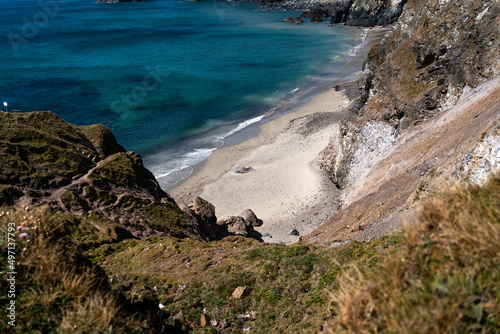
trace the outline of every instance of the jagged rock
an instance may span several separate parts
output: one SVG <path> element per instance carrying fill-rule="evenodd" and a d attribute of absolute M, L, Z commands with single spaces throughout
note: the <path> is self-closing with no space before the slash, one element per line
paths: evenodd
<path fill-rule="evenodd" d="M 269 6 L 283 8 L 287 10 L 305 10 L 301 17 L 310 17 L 312 22 L 317 22 L 326 17 L 331 17 L 331 23 L 344 23 L 348 25 L 366 26 L 389 25 L 397 21 L 407 0 L 342 0 L 327 2 L 316 0 L 288 0 L 283 2 L 277 2 L 274 4 L 269 4 Z"/>
<path fill-rule="evenodd" d="M 207 240 L 216 240 L 219 229 L 217 222 L 217 218 L 215 214 L 215 208 L 212 204 L 205 200 L 200 197 L 196 197 L 189 205 L 181 204 L 180 208 L 185 211 L 187 216 L 188 222 L 191 226 L 196 226 Z"/>
<path fill-rule="evenodd" d="M 294 236 L 299 236 L 299 231 L 295 229 L 293 229 L 287 234 Z"/>
<path fill-rule="evenodd" d="M 300 25 L 303 24 L 304 21 L 299 17 L 297 17 L 293 19 L 293 23 L 296 25 Z"/>
<path fill-rule="evenodd" d="M 91 212 L 100 219 L 92 219 L 92 223 L 87 221 L 86 215 L 79 216 L 83 223 L 92 225 L 91 229 L 97 229 L 109 234 L 113 239 L 144 238 L 154 235 L 159 236 L 190 237 L 201 239 L 201 232 L 193 227 L 182 224 L 184 218 L 173 199 L 164 192 L 151 172 L 145 168 L 141 156 L 133 152 L 126 151 L 116 140 L 109 129 L 101 125 L 77 126 L 67 123 L 56 115 L 50 112 L 10 113 L 2 112 L 0 116 L 1 129 L 0 134 L 0 155 L 4 161 L 23 161 L 18 164 L 5 163 L 0 170 L 0 205 L 11 204 L 21 201 L 35 205 L 45 202 L 49 203 L 52 210 L 75 214 Z"/>
<path fill-rule="evenodd" d="M 463 158 L 455 174 L 457 174 L 463 178 L 470 180 L 471 183 L 475 185 L 482 186 L 488 181 L 491 175 L 500 173 L 500 127 L 498 127 L 489 135 L 484 134 L 482 139 L 470 153 Z"/>
<path fill-rule="evenodd" d="M 242 286 L 238 286 L 233 292 L 229 299 L 231 300 L 236 299 L 240 299 L 245 296 L 245 295 L 247 291 L 247 287 Z"/>
<path fill-rule="evenodd" d="M 317 7 L 319 8 L 314 8 L 308 11 L 303 12 L 300 17 L 306 17 L 311 18 L 310 22 L 322 22 L 324 17 L 325 17 L 329 16 L 328 11 L 322 8 Z"/>
<path fill-rule="evenodd" d="M 254 212 L 250 209 L 247 209 L 241 214 L 240 215 L 247 223 L 254 227 L 257 227 L 262 225 L 263 224 L 262 220 L 258 219 Z"/>
<path fill-rule="evenodd" d="M 231 217 L 226 217 L 218 221 L 217 223 L 220 227 L 219 237 L 223 237 L 229 235 L 240 235 L 246 237 L 248 237 L 252 235 L 254 231 L 252 225 L 246 222 L 242 217 L 238 216 L 229 216 Z"/>
<path fill-rule="evenodd" d="M 297 24 L 295 25 L 299 25 L 303 23 L 303 20 L 299 17 L 294 18 L 290 17 L 288 17 L 284 19 L 283 22 L 292 23 Z"/>

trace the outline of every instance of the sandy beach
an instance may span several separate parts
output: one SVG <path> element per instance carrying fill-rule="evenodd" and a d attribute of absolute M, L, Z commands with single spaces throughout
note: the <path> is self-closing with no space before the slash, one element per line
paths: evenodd
<path fill-rule="evenodd" d="M 260 134 L 237 145 L 222 148 L 213 152 L 199 171 L 175 188 L 169 190 L 169 194 L 178 202 L 188 203 L 196 196 L 200 196 L 213 204 L 216 208 L 216 214 L 219 219 L 231 215 L 238 215 L 248 208 L 252 209 L 263 222 L 262 226 L 255 229 L 263 235 L 271 235 L 262 238 L 266 242 L 289 244 L 298 241 L 300 236 L 309 234 L 332 216 L 337 210 L 339 192 L 321 169 L 317 166 L 316 157 L 328 143 L 331 136 L 337 136 L 340 121 L 348 115 L 347 107 L 349 100 L 332 86 L 330 90 L 311 99 L 308 104 L 290 113 L 285 114 L 260 126 Z M 368 30 L 367 42 L 361 53 L 384 36 L 387 30 Z M 247 173 L 235 173 L 236 167 L 250 167 L 254 170 Z M 357 63 L 351 66 L 359 71 L 362 67 L 358 57 Z M 299 230 L 299 237 L 288 233 L 293 229 Z"/>
<path fill-rule="evenodd" d="M 341 93 L 333 89 L 314 98 L 305 106 L 292 113 L 286 114 L 261 126 L 259 135 L 240 144 L 215 151 L 209 158 L 204 167 L 195 175 L 180 186 L 169 192 L 178 201 L 189 202 L 194 196 L 198 195 L 215 205 L 218 218 L 242 213 L 246 209 L 251 208 L 264 223 L 258 230 L 261 234 L 268 233 L 273 237 L 262 238 L 267 242 L 279 242 L 290 243 L 298 241 L 299 236 L 292 236 L 288 234 L 294 227 L 302 235 L 310 233 L 335 213 L 337 190 L 316 164 L 316 156 L 328 143 L 330 136 L 337 135 L 339 121 L 347 115 L 345 108 L 348 102 Z M 247 173 L 235 173 L 234 169 L 239 166 L 255 169 Z"/>

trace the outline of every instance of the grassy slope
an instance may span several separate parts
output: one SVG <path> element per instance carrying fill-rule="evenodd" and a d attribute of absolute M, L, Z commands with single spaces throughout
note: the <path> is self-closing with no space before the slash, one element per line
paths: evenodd
<path fill-rule="evenodd" d="M 55 212 L 45 207 L 27 211 L 11 209 L 0 218 L 2 232 L 1 247 L 2 292 L 0 301 L 4 306 L 8 302 L 6 274 L 9 270 L 5 239 L 8 223 L 14 221 L 17 227 L 26 221 L 25 228 L 16 234 L 17 306 L 17 333 L 44 332 L 63 332 L 104 333 L 113 327 L 115 332 L 146 332 L 162 329 L 166 332 L 219 332 L 221 322 L 227 322 L 225 333 L 239 332 L 243 326 L 251 327 L 254 332 L 270 331 L 278 334 L 286 330 L 303 333 L 315 333 L 329 314 L 323 308 L 328 299 L 328 291 L 340 273 L 354 263 L 367 267 L 374 266 L 402 240 L 398 234 L 368 243 L 355 243 L 336 248 L 322 248 L 309 245 L 286 246 L 261 244 L 254 240 L 240 237 L 231 237 L 215 242 L 200 242 L 189 239 L 155 238 L 148 240 L 128 240 L 118 242 L 92 226 L 89 220 Z M 218 325 L 201 328 L 199 319 L 204 310 L 209 318 L 217 320 Z M 230 296 L 237 286 L 249 287 L 242 299 L 230 300 Z M 9 332 L 6 322 L 6 308 L 0 309 L 0 331 Z M 29 235 L 25 238 L 19 238 L 21 231 Z M 249 318 L 240 316 L 255 311 Z M 130 316 L 134 313 L 140 314 L 142 318 Z M 166 306 L 160 311 L 160 303 Z"/>
<path fill-rule="evenodd" d="M 497 333 L 500 327 L 500 179 L 496 179 L 483 188 L 457 187 L 423 205 L 422 227 L 406 233 L 404 238 L 399 234 L 378 239 L 368 243 L 352 243 L 337 247 L 321 247 L 304 244 L 290 246 L 262 244 L 250 239 L 232 236 L 216 242 L 200 242 L 189 239 L 159 238 L 118 242 L 93 227 L 85 217 L 79 219 L 43 208 L 28 212 L 18 209 L 0 218 L 2 233 L 2 285 L 1 304 L 8 303 L 6 275 L 7 265 L 5 232 L 9 222 L 15 221 L 17 226 L 25 221 L 27 238 L 20 238 L 17 231 L 18 311 L 18 333 L 45 331 L 62 332 L 75 332 L 109 332 L 110 326 L 120 332 L 162 330 L 166 332 L 234 333 L 250 327 L 252 333 L 316 333 L 326 321 L 335 332 L 378 333 L 457 333 L 472 332 Z M 237 286 L 247 286 L 246 294 L 240 299 L 229 299 Z M 202 314 L 218 323 L 201 328 Z M 0 310 L 0 329 L 6 330 L 5 309 Z"/>
<path fill-rule="evenodd" d="M 456 186 L 441 196 L 437 196 L 423 204 L 420 228 L 407 233 L 406 241 L 400 251 L 376 268 L 363 273 L 352 272 L 341 280 L 339 293 L 334 294 L 334 300 L 338 305 L 332 323 L 335 333 L 500 333 L 500 178 L 494 178 L 484 188 Z"/>

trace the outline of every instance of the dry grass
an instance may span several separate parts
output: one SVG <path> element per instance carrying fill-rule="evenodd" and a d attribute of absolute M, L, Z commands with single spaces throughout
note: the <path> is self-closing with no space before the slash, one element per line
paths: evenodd
<path fill-rule="evenodd" d="M 0 216 L 0 227 L 2 234 L 0 245 L 2 252 L 1 265 L 2 275 L 11 271 L 6 257 L 8 224 L 14 222 L 17 230 L 17 226 L 24 226 L 21 230 L 15 232 L 16 247 L 15 251 L 17 263 L 15 264 L 16 278 L 16 328 L 8 326 L 4 307 L 0 312 L 0 332 L 15 332 L 19 333 L 40 332 L 111 333 L 110 329 L 120 333 L 126 328 L 127 332 L 140 327 L 137 321 L 122 314 L 114 297 L 104 288 L 105 276 L 81 256 L 75 249 L 61 222 L 52 219 L 48 208 L 40 207 L 32 210 L 22 209 L 10 209 Z M 5 292 L 0 297 L 2 306 L 9 302 Z M 6 281 L 2 281 L 2 292 L 7 286 Z M 21 233 L 26 233 L 27 237 L 21 237 Z"/>
<path fill-rule="evenodd" d="M 405 244 L 400 251 L 375 268 L 364 273 L 352 271 L 341 279 L 339 292 L 333 293 L 333 300 L 337 305 L 331 325 L 334 333 L 500 333 L 500 178 L 494 178 L 483 188 L 458 185 L 424 203 L 421 212 L 421 225 L 417 230 L 407 232 Z"/>

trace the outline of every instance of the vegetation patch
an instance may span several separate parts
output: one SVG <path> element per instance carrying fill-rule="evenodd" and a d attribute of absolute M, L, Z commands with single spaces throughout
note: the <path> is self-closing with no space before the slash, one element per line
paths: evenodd
<path fill-rule="evenodd" d="M 332 326 L 335 332 L 365 333 L 382 332 L 386 333 L 412 331 L 426 333 L 432 332 L 447 333 L 498 333 L 500 326 L 500 259 L 498 255 L 500 248 L 500 178 L 494 178 L 484 188 L 458 186 L 424 203 L 421 212 L 421 225 L 418 229 L 407 232 L 403 247 L 380 265 L 364 272 L 358 270 L 352 271 L 340 279 L 340 290 L 334 294 L 334 301 L 338 306 L 334 311 Z"/>

